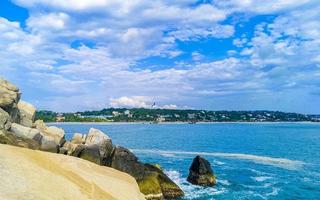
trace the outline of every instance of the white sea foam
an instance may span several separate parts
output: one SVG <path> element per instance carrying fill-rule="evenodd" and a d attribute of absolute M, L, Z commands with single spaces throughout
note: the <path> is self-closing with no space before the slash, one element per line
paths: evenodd
<path fill-rule="evenodd" d="M 172 180 L 177 184 L 178 184 L 181 189 L 185 192 L 185 196 L 184 199 L 188 199 L 189 200 L 202 197 L 207 196 L 209 195 L 213 197 L 214 196 L 227 192 L 226 188 L 222 187 L 216 188 L 218 187 L 210 187 L 204 188 L 200 186 L 193 185 L 189 183 L 186 181 L 186 177 L 182 177 L 181 173 L 179 171 L 173 170 L 169 170 L 164 172 L 170 177 L 171 181 Z"/>
<path fill-rule="evenodd" d="M 188 155 L 193 156 L 197 155 L 206 156 L 221 157 L 235 159 L 239 159 L 244 160 L 251 161 L 255 163 L 269 165 L 273 166 L 290 170 L 297 170 L 301 168 L 302 168 L 305 163 L 301 161 L 296 160 L 292 160 L 284 158 L 276 158 L 264 156 L 260 156 L 248 154 L 232 153 L 224 153 L 204 152 L 200 152 L 178 151 L 167 151 L 159 150 L 133 149 L 134 152 L 139 153 L 146 153 L 163 155 L 164 154 L 171 154 L 176 156 L 179 155 Z"/>
<path fill-rule="evenodd" d="M 264 176 L 260 176 L 256 177 L 251 177 L 252 179 L 258 182 L 262 182 L 273 178 L 274 177 Z"/>

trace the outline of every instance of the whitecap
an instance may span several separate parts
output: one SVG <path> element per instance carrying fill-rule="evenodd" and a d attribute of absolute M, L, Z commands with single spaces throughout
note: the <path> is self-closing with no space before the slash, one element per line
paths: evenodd
<path fill-rule="evenodd" d="M 274 177 L 264 176 L 259 176 L 257 177 L 251 177 L 252 179 L 258 182 L 263 182 L 267 180 L 271 179 Z"/>
<path fill-rule="evenodd" d="M 221 157 L 235 159 L 239 159 L 253 162 L 259 164 L 269 165 L 273 166 L 290 170 L 297 170 L 303 167 L 305 164 L 304 162 L 296 160 L 292 160 L 284 158 L 277 158 L 264 156 L 260 156 L 248 154 L 234 153 L 222 153 L 204 152 L 200 152 L 178 151 L 167 151 L 159 150 L 133 149 L 134 152 L 140 153 L 159 154 L 159 155 L 166 154 L 181 155 L 185 155 L 196 156 L 194 155 L 208 156 Z"/>
<path fill-rule="evenodd" d="M 229 186 L 230 184 L 231 183 L 227 180 L 218 179 L 217 182 L 223 184 L 221 185 L 225 185 Z"/>
<path fill-rule="evenodd" d="M 171 180 L 173 180 L 185 193 L 185 197 L 183 198 L 187 200 L 191 199 L 190 200 L 197 198 L 211 196 L 215 196 L 227 192 L 227 189 L 223 187 L 218 187 L 220 188 L 214 187 L 206 187 L 206 188 L 199 186 L 193 185 L 188 182 L 187 181 L 185 177 L 182 177 L 182 175 L 179 171 L 175 170 L 165 170 L 165 172 Z"/>

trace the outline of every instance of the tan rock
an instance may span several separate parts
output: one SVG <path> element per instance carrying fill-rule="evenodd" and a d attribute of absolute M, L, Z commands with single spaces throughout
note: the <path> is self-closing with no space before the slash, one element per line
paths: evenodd
<path fill-rule="evenodd" d="M 6 108 L 14 106 L 12 105 L 19 102 L 20 96 L 19 89 L 15 86 L 7 81 L 3 79 L 0 79 L 0 107 L 2 108 Z"/>
<path fill-rule="evenodd" d="M 40 133 L 40 131 L 36 129 L 23 126 L 19 124 L 13 123 L 12 122 L 10 130 L 15 136 L 23 138 L 30 139 L 34 140 L 41 144 L 42 137 L 43 137 Z"/>
<path fill-rule="evenodd" d="M 58 154 L 54 154 L 15 147 L 7 145 L 0 145 L 0 153 L 1 151 L 0 161 L 1 165 L 0 170 L 1 177 L 0 186 L 0 199 L 17 200 L 26 199 L 57 200 L 55 199 L 100 200 L 143 200 L 144 198 L 140 192 L 137 184 L 133 177 L 129 175 L 107 167 L 97 165 L 82 159 Z"/>
<path fill-rule="evenodd" d="M 24 126 L 31 127 L 32 127 L 35 115 L 36 110 L 34 106 L 24 101 L 20 100 L 17 105 L 17 106 L 19 110 L 20 118 L 20 124 Z"/>
<path fill-rule="evenodd" d="M 97 129 L 91 128 L 89 131 L 85 144 L 88 146 L 90 146 L 94 145 L 98 147 L 99 148 L 101 164 L 107 166 L 109 166 L 111 161 L 112 153 L 114 149 L 114 147 L 111 140 L 106 134 L 101 131 Z"/>
<path fill-rule="evenodd" d="M 62 146 L 65 141 L 65 133 L 63 129 L 53 126 L 47 127 L 43 120 L 37 120 L 34 124 L 34 125 L 38 131 L 39 130 L 43 136 L 47 136 L 53 138 L 57 145 Z"/>
<path fill-rule="evenodd" d="M 0 130 L 7 130 L 9 129 L 11 125 L 10 121 L 10 117 L 8 113 L 6 112 L 1 108 L 0 109 Z"/>
<path fill-rule="evenodd" d="M 86 141 L 86 135 L 84 134 L 79 133 L 75 133 L 73 136 L 72 140 L 71 141 L 72 143 L 77 144 L 84 144 Z"/>

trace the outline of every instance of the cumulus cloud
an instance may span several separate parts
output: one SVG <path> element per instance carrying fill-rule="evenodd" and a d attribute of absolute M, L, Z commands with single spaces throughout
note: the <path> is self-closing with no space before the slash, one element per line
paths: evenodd
<path fill-rule="evenodd" d="M 1 72 L 23 83 L 23 87 L 49 95 L 37 99 L 49 109 L 84 109 L 91 108 L 90 103 L 99 107 L 107 106 L 122 107 L 150 107 L 154 101 L 159 101 L 163 108 L 180 108 L 175 105 L 187 105 L 195 107 L 201 104 L 211 105 L 211 98 L 229 97 L 233 95 L 243 95 L 247 97 L 260 93 L 264 94 L 292 89 L 308 85 L 315 91 L 319 82 L 319 61 L 320 27 L 317 1 L 311 0 L 268 1 L 263 3 L 254 0 L 242 1 L 234 0 L 206 2 L 202 3 L 189 0 L 179 1 L 152 1 L 140 0 L 136 1 L 82 0 L 13 0 L 16 4 L 28 9 L 30 17 L 26 21 L 24 28 L 19 23 L 0 17 L 0 44 Z M 232 20 L 243 14 L 251 16 L 265 14 L 272 15 L 272 19 L 265 23 L 259 23 L 254 28 L 252 36 L 238 33 L 237 23 Z M 217 52 L 226 50 L 225 55 L 215 57 L 214 47 Z M 165 66 L 157 66 L 157 60 L 165 60 Z M 82 104 L 76 100 L 81 98 Z"/>
<path fill-rule="evenodd" d="M 113 107 L 128 107 L 145 108 L 151 108 L 150 103 L 150 98 L 145 96 L 135 96 L 131 97 L 123 96 L 125 97 L 116 98 L 112 98 L 110 102 L 110 106 Z"/>

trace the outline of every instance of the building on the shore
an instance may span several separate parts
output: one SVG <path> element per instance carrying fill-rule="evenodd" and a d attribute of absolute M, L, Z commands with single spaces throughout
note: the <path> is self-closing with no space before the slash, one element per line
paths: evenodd
<path fill-rule="evenodd" d="M 113 111 L 112 114 L 115 118 L 116 117 L 120 116 L 121 113 L 116 111 Z"/>
<path fill-rule="evenodd" d="M 58 113 L 56 117 L 56 122 L 64 122 L 65 120 L 65 118 L 62 113 Z"/>

